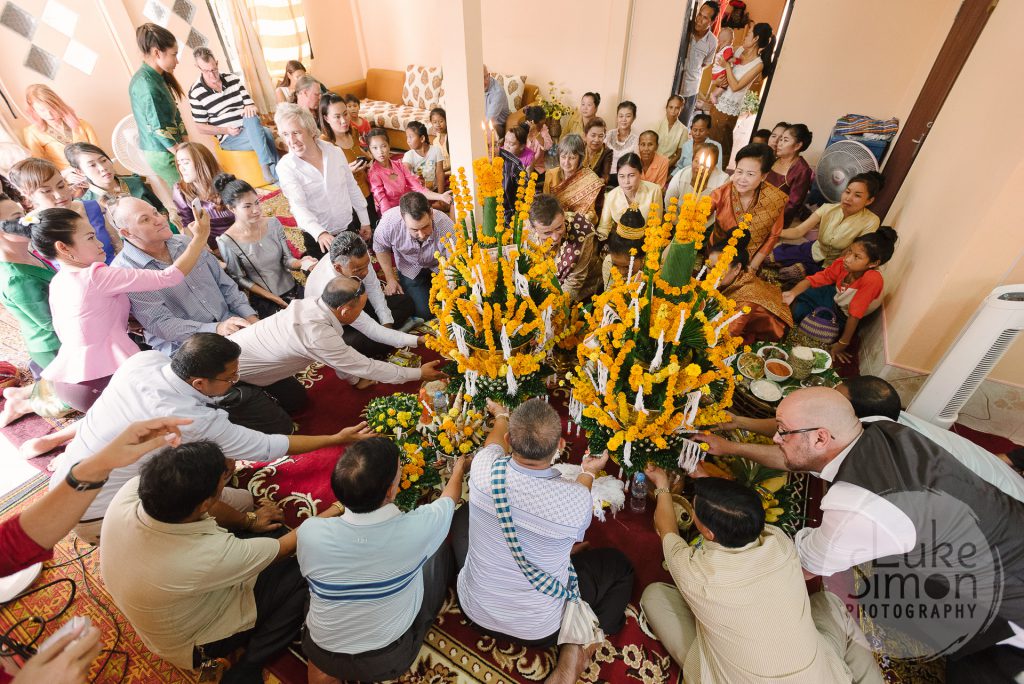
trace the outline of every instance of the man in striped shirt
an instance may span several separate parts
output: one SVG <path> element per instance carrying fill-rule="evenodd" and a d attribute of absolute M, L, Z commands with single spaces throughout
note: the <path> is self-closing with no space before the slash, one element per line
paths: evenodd
<path fill-rule="evenodd" d="M 201 46 L 194 49 L 194 58 L 201 75 L 189 90 L 189 99 L 192 116 L 199 131 L 216 137 L 222 149 L 234 151 L 251 150 L 256 152 L 267 182 L 277 182 L 276 165 L 279 158 L 273 133 L 259 122 L 258 109 L 239 78 L 233 74 L 220 72 L 217 60 L 209 48 Z"/>

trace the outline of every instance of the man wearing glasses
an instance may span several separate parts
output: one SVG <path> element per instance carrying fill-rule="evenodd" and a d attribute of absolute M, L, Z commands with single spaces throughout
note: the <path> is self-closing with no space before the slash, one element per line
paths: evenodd
<path fill-rule="evenodd" d="M 257 386 L 270 386 L 303 371 L 310 363 L 318 362 L 335 370 L 339 376 L 352 382 L 359 390 L 376 382 L 394 384 L 423 380 L 427 381 L 445 377 L 437 368 L 441 361 L 432 361 L 419 368 L 407 368 L 366 357 L 348 345 L 345 340 L 345 328 L 362 315 L 367 299 L 364 282 L 357 278 L 339 275 L 328 283 L 319 299 L 295 300 L 284 310 L 232 335 L 230 339 L 241 347 L 239 370 L 242 380 Z M 416 347 L 423 342 L 422 338 L 394 331 L 402 346 Z"/>

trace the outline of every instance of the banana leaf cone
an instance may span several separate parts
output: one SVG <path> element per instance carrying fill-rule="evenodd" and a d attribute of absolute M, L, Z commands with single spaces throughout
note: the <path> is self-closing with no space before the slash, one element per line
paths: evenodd
<path fill-rule="evenodd" d="M 482 227 L 482 235 L 493 238 L 496 234 L 497 218 L 497 197 L 486 197 L 483 204 Z"/>
<path fill-rule="evenodd" d="M 671 287 L 682 287 L 689 283 L 693 276 L 693 268 L 696 261 L 696 251 L 693 243 L 681 243 L 673 241 L 669 244 L 662 268 L 662 277 Z"/>

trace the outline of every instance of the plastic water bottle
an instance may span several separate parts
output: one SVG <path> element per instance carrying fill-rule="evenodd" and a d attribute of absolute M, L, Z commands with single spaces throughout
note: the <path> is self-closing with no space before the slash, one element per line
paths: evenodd
<path fill-rule="evenodd" d="M 449 402 L 446 394 L 442 389 L 435 392 L 433 400 L 433 407 L 435 415 L 439 416 L 445 413 L 449 410 Z"/>
<path fill-rule="evenodd" d="M 641 472 L 637 472 L 632 479 L 630 489 L 630 501 L 629 506 L 631 511 L 635 513 L 641 513 L 645 511 L 647 506 L 647 501 L 648 483 L 645 474 Z"/>

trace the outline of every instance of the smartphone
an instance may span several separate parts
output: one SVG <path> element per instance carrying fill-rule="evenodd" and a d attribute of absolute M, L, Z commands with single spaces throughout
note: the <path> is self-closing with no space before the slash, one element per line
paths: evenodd
<path fill-rule="evenodd" d="M 44 642 L 38 649 L 38 653 L 42 653 L 54 644 L 64 635 L 75 631 L 84 625 L 87 631 L 92 624 L 90 619 L 84 616 L 75 616 L 69 620 Z"/>
<path fill-rule="evenodd" d="M 198 220 L 203 212 L 202 202 L 199 197 L 195 197 L 191 203 L 192 212 L 193 210 L 194 219 Z"/>

